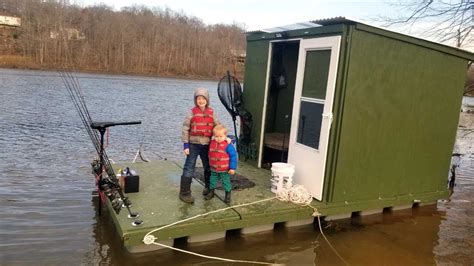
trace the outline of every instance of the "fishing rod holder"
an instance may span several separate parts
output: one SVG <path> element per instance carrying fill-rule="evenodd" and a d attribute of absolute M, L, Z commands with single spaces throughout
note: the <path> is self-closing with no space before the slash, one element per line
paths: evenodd
<path fill-rule="evenodd" d="M 98 182 L 100 190 L 104 191 L 107 197 L 112 198 L 111 201 L 112 206 L 116 213 L 119 213 L 123 205 L 128 209 L 129 213 L 129 218 L 135 218 L 140 217 L 138 213 L 131 212 L 130 208 L 131 204 L 131 201 L 121 193 L 121 189 L 117 182 L 115 174 L 112 169 L 105 169 L 108 177 L 104 178 L 103 175 L 104 167 L 111 168 L 110 163 L 105 153 L 104 144 L 104 136 L 106 131 L 108 127 L 123 125 L 134 125 L 141 124 L 141 121 L 119 122 L 95 122 L 91 121 L 90 128 L 98 130 L 100 134 L 99 165 L 96 167 L 99 172 L 99 178 Z M 141 220 L 137 220 L 137 224 L 142 224 Z M 118 190 L 113 189 L 118 186 Z M 109 176 L 112 174 L 114 176 Z"/>

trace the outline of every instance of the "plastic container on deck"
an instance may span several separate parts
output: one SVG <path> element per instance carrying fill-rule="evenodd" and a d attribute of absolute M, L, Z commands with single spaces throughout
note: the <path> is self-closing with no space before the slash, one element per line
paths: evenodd
<path fill-rule="evenodd" d="M 279 192 L 284 188 L 291 188 L 292 186 L 292 180 L 295 170 L 295 166 L 291 164 L 286 163 L 276 162 L 277 163 L 272 163 L 271 172 L 272 172 L 271 185 L 271 190 L 274 194 Z"/>

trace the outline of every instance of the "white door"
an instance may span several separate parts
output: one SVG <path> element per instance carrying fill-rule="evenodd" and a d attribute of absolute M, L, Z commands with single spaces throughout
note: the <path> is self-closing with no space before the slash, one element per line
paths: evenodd
<path fill-rule="evenodd" d="M 301 40 L 300 46 L 292 116 L 289 149 L 288 162 L 295 165 L 294 183 L 302 185 L 311 193 L 314 198 L 321 200 L 322 196 L 329 135 L 332 119 L 332 110 L 334 91 L 335 86 L 340 43 L 340 36 Z"/>

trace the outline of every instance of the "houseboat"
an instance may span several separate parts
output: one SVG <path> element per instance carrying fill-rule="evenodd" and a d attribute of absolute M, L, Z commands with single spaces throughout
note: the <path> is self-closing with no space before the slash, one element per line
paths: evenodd
<path fill-rule="evenodd" d="M 253 119 L 250 135 L 238 144 L 240 158 L 238 172 L 255 183 L 254 187 L 233 192 L 231 207 L 224 203 L 222 194 L 208 201 L 200 197 L 203 187 L 199 182 L 193 182 L 192 189 L 196 199 L 194 204 L 186 204 L 178 199 L 181 165 L 168 160 L 129 164 L 140 176 L 140 192 L 126 194 L 132 202 L 132 209 L 140 214 L 141 223 L 136 224 L 126 211 L 116 213 L 110 201 L 105 202 L 124 246 L 131 252 L 139 252 L 173 245 L 173 240 L 185 237 L 189 243 L 201 242 L 225 237 L 227 230 L 240 230 L 242 235 L 273 229 L 276 223 L 292 226 L 315 223 L 319 219 L 329 220 L 412 207 L 416 205 L 433 204 L 448 196 L 447 180 L 457 127 L 468 63 L 474 59 L 474 54 L 460 49 L 382 29 L 344 18 L 332 18 L 257 31 L 248 32 L 243 95 L 243 103 Z M 272 164 L 278 162 L 294 165 L 293 184 L 303 185 L 313 199 L 308 207 L 278 200 L 271 190 Z"/>

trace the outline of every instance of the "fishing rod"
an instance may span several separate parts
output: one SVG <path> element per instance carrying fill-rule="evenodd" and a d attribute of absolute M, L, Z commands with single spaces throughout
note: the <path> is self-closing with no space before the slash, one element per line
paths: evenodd
<path fill-rule="evenodd" d="M 63 71 L 57 71 L 59 72 L 64 83 L 66 87 L 70 97 L 83 123 L 88 134 L 89 135 L 96 150 L 98 153 L 100 150 L 99 141 L 99 137 L 96 132 L 92 131 L 90 127 L 88 126 L 92 121 L 91 117 L 85 104 L 84 98 L 81 95 L 76 82 L 74 82 L 74 78 L 69 72 Z"/>
<path fill-rule="evenodd" d="M 93 122 L 84 99 L 84 96 L 78 82 L 77 78 L 69 72 L 61 71 L 61 77 L 68 90 L 71 99 L 86 129 L 99 156 L 99 162 L 92 163 L 98 178 L 98 187 L 100 192 L 104 191 L 111 201 L 115 211 L 118 213 L 122 205 L 119 201 L 122 201 L 124 206 L 126 206 L 131 217 L 137 217 L 137 214 L 132 213 L 129 208 L 132 203 L 123 194 L 120 187 L 112 166 L 108 157 L 103 148 L 103 134 L 106 131 L 101 132 L 100 138 L 96 131 L 92 130 Z M 109 123 L 107 127 L 113 125 Z M 107 176 L 102 175 L 105 172 Z M 100 204 L 99 206 L 99 214 L 100 212 Z M 113 124 L 118 126 L 118 123 Z M 103 200 L 105 198 L 101 195 Z M 97 126 L 95 129 L 99 129 Z"/>
<path fill-rule="evenodd" d="M 104 135 L 108 127 L 120 125 L 128 125 L 141 124 L 141 121 L 123 122 L 94 122 L 92 119 L 87 107 L 82 90 L 77 79 L 71 72 L 64 70 L 58 71 L 79 116 L 91 140 L 96 151 L 99 156 L 99 160 L 95 160 L 92 164 L 94 171 L 97 176 L 96 182 L 98 187 L 99 194 L 103 201 L 105 195 L 108 197 L 115 212 L 118 214 L 123 204 L 127 209 L 129 214 L 128 218 L 138 218 L 139 214 L 132 212 L 130 208 L 131 202 L 124 194 L 120 186 L 117 178 L 106 152 L 104 148 Z M 136 219 L 132 224 L 136 225 L 143 223 L 141 220 Z M 101 202 L 99 202 L 99 215 L 101 208 Z"/>

